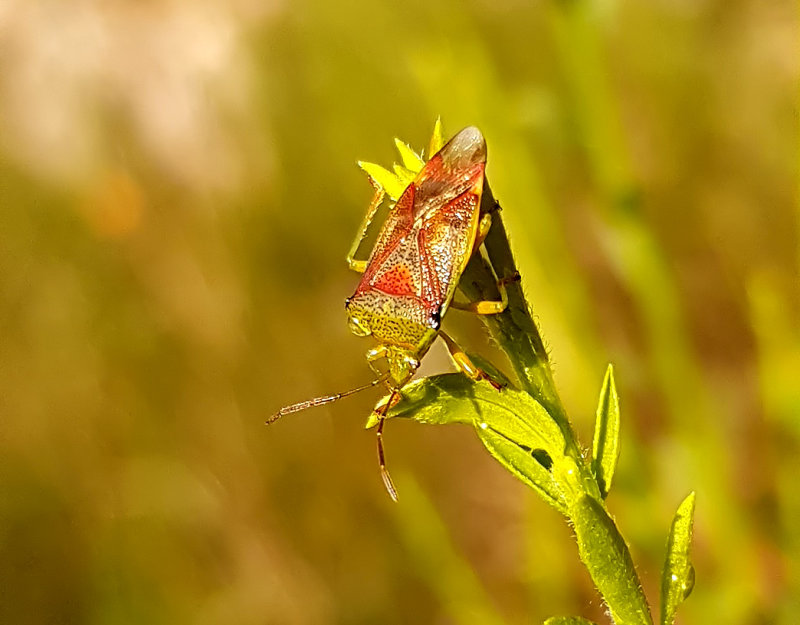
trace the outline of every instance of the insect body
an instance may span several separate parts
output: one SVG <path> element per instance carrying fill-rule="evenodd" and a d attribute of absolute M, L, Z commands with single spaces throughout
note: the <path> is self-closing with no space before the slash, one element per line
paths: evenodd
<path fill-rule="evenodd" d="M 389 364 L 390 378 L 395 388 L 402 387 L 413 374 L 439 332 L 441 320 L 452 300 L 460 277 L 472 253 L 479 230 L 479 211 L 486 159 L 486 147 L 481 133 L 473 126 L 460 132 L 426 163 L 423 169 L 402 194 L 389 214 L 367 264 L 361 281 L 346 305 L 350 328 L 356 335 L 372 335 L 381 345 L 370 357 L 384 356 Z"/>
<path fill-rule="evenodd" d="M 458 133 L 426 162 L 391 207 L 368 261 L 356 260 L 355 255 L 384 197 L 385 189 L 372 173 L 378 170 L 368 169 L 377 191 L 348 259 L 351 267 L 363 274 L 354 294 L 345 301 L 350 330 L 358 336 L 372 336 L 379 344 L 367 353 L 367 360 L 378 377 L 366 386 L 343 393 L 318 398 L 283 408 L 267 422 L 289 413 L 329 402 L 384 382 L 391 392 L 389 399 L 378 411 L 378 453 L 382 476 L 390 495 L 396 499 L 396 491 L 386 469 L 382 442 L 383 418 L 390 407 L 400 400 L 400 391 L 411 379 L 434 340 L 441 335 L 459 368 L 475 380 L 485 376 L 441 329 L 441 321 L 449 307 L 457 307 L 484 314 L 499 313 L 505 308 L 503 281 L 498 283 L 503 300 L 461 304 L 453 301 L 458 282 L 471 256 L 480 246 L 491 224 L 491 213 L 480 211 L 486 161 L 486 144 L 478 128 L 468 127 Z M 388 370 L 382 371 L 377 364 L 383 358 Z M 438 122 L 432 145 L 437 145 Z"/>

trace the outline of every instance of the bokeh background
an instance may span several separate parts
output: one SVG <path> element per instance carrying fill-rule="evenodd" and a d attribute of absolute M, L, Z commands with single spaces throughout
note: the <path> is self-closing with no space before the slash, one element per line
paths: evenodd
<path fill-rule="evenodd" d="M 670 516 L 689 490 L 697 490 L 695 555 L 697 587 L 679 614 L 682 624 L 794 624 L 800 617 L 800 463 L 800 240 L 798 236 L 798 22 L 795 3 L 784 0 L 538 0 L 368 2 L 311 0 L 6 1 L 0 4 L 0 623 L 197 624 L 536 623 L 553 614 L 581 614 L 608 623 L 564 521 L 491 459 L 470 429 L 391 422 L 387 428 L 388 456 L 401 493 L 399 506 L 388 500 L 377 474 L 373 434 L 361 428 L 377 395 L 371 392 L 264 427 L 264 419 L 281 405 L 358 385 L 371 378 L 363 356 L 370 342 L 348 334 L 342 304 L 357 282 L 342 260 L 372 192 L 355 160 L 392 164 L 395 135 L 423 148 L 438 114 L 449 135 L 468 124 L 479 125 L 489 142 L 488 177 L 504 211 L 529 298 L 552 353 L 557 383 L 585 446 L 590 444 L 596 400 L 607 361 L 615 364 L 623 411 L 622 457 L 609 505 L 630 545 L 649 599 L 655 605 Z M 479 322 L 455 311 L 446 322 L 474 352 L 493 353 Z M 438 347 L 425 359 L 428 374 L 451 368 Z"/>

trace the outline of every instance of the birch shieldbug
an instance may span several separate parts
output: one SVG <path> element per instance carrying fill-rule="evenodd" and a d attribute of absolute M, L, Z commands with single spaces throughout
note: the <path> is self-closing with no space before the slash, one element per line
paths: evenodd
<path fill-rule="evenodd" d="M 316 398 L 282 408 L 266 422 L 271 423 L 287 414 L 328 403 L 383 383 L 390 392 L 389 399 L 378 408 L 377 447 L 381 476 L 391 497 L 396 500 L 397 493 L 387 470 L 382 440 L 385 417 L 389 409 L 400 400 L 402 388 L 410 381 L 435 339 L 441 336 L 458 369 L 473 379 L 491 379 L 473 364 L 452 338 L 441 329 L 441 322 L 450 307 L 482 314 L 501 313 L 506 308 L 505 280 L 497 281 L 501 300 L 463 303 L 453 300 L 461 276 L 471 256 L 478 251 L 491 226 L 491 211 L 481 208 L 486 162 L 486 145 L 482 133 L 476 127 L 466 127 L 442 146 L 441 125 L 437 121 L 430 147 L 431 158 L 425 162 L 403 143 L 397 142 L 405 167 L 394 167 L 400 180 L 410 180 L 404 190 L 392 173 L 374 165 L 361 163 L 376 191 L 347 258 L 350 268 L 362 274 L 361 280 L 345 305 L 349 328 L 357 336 L 373 336 L 378 345 L 367 352 L 366 358 L 377 377 L 366 385 L 340 393 Z M 389 209 L 368 260 L 356 260 L 356 255 L 386 194 L 395 202 Z M 385 362 L 385 371 L 377 365 Z"/>

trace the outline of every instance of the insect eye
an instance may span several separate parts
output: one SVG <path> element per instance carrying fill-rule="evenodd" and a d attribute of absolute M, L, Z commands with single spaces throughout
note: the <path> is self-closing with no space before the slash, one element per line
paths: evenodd
<path fill-rule="evenodd" d="M 349 307 L 351 299 L 350 297 L 349 297 L 345 299 L 345 309 L 347 309 Z"/>

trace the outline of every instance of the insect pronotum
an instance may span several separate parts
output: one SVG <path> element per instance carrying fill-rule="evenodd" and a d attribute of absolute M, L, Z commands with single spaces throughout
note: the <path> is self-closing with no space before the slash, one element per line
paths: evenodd
<path fill-rule="evenodd" d="M 366 353 L 367 362 L 378 377 L 363 386 L 340 393 L 316 398 L 284 407 L 268 419 L 269 424 L 288 414 L 332 402 L 382 383 L 386 385 L 390 393 L 388 400 L 378 408 L 377 448 L 381 477 L 390 496 L 397 501 L 397 492 L 386 467 L 382 436 L 386 413 L 401 399 L 401 390 L 410 380 L 437 336 L 443 339 L 457 367 L 472 379 L 491 379 L 472 363 L 451 337 L 441 330 L 441 321 L 449 308 L 458 308 L 481 314 L 501 313 L 506 307 L 505 280 L 497 281 L 502 300 L 458 303 L 453 298 L 461 276 L 471 256 L 478 251 L 491 226 L 491 210 L 480 209 L 486 162 L 486 143 L 481 133 L 475 126 L 463 129 L 442 146 L 438 121 L 431 147 L 437 151 L 422 167 L 389 210 L 368 260 L 357 260 L 355 256 L 385 195 L 385 189 L 370 175 L 376 192 L 348 257 L 349 266 L 362 274 L 361 280 L 345 306 L 350 330 L 358 336 L 372 336 L 378 343 Z M 387 363 L 385 372 L 378 367 L 379 360 Z"/>

